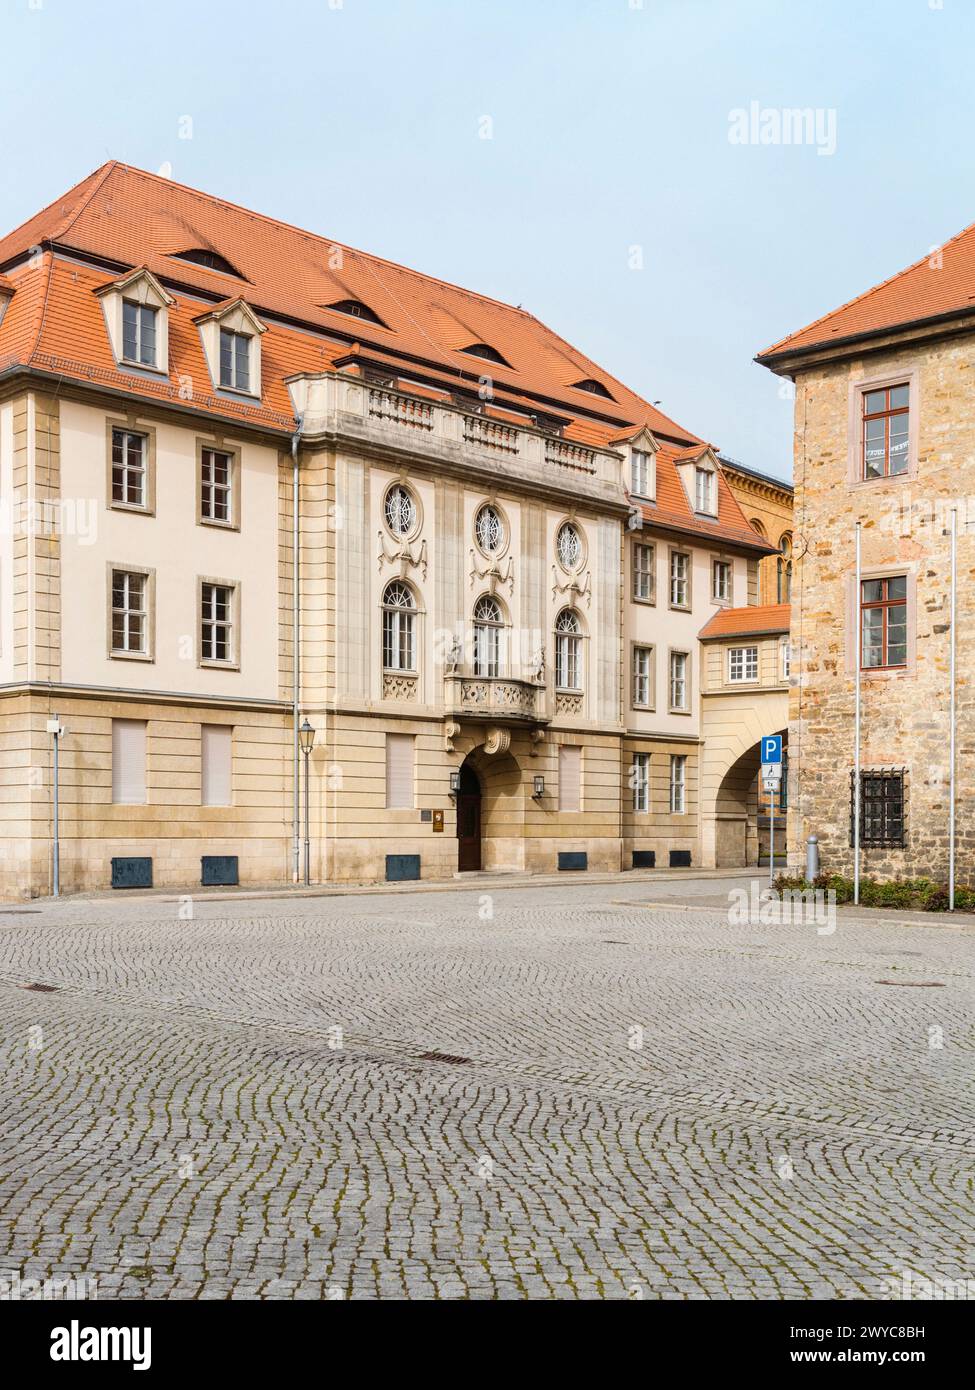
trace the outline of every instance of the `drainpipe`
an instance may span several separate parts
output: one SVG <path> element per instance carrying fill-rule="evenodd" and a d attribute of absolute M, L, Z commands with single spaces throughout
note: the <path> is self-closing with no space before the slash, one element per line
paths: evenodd
<path fill-rule="evenodd" d="M 300 753 L 299 730 L 300 680 L 300 611 L 299 566 L 300 530 L 299 513 L 299 449 L 302 427 L 302 416 L 296 416 L 296 429 L 291 439 L 293 524 L 292 530 L 293 580 L 293 696 L 292 701 L 293 735 L 293 851 L 292 880 L 297 884 L 300 879 Z"/>

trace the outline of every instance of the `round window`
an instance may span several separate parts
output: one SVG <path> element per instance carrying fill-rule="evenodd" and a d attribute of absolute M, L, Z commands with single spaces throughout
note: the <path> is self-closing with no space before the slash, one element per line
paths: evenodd
<path fill-rule="evenodd" d="M 556 540 L 556 546 L 558 559 L 563 568 L 568 571 L 575 571 L 579 566 L 582 560 L 582 542 L 578 531 L 574 525 L 568 522 L 559 527 Z"/>
<path fill-rule="evenodd" d="M 386 524 L 395 535 L 404 536 L 409 534 L 415 527 L 417 515 L 416 505 L 412 496 L 406 488 L 397 484 L 390 488 L 386 495 L 384 509 Z"/>
<path fill-rule="evenodd" d="M 475 520 L 475 536 L 479 547 L 486 554 L 498 554 L 505 546 L 505 528 L 503 518 L 495 507 L 485 503 L 478 511 Z"/>

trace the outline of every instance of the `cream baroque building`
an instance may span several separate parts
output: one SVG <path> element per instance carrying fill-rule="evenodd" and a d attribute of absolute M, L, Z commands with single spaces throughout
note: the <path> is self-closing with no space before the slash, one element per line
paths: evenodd
<path fill-rule="evenodd" d="M 785 724 L 782 674 L 755 679 L 753 655 L 759 563 L 772 549 L 750 526 L 712 449 L 621 385 L 527 313 L 359 253 L 129 167 L 109 163 L 0 243 L 0 497 L 5 523 L 0 572 L 0 747 L 4 763 L 2 891 L 14 896 L 49 892 L 52 883 L 54 729 L 58 726 L 60 878 L 66 892 L 109 885 L 288 882 L 307 865 L 312 881 L 449 877 L 459 871 L 607 870 L 746 862 L 757 855 L 756 738 Z M 719 615 L 727 624 L 718 677 L 703 632 Z M 735 700 L 723 706 L 712 697 L 730 683 Z"/>

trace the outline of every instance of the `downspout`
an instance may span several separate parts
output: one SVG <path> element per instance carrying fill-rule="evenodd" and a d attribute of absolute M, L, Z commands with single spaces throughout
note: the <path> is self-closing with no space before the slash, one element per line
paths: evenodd
<path fill-rule="evenodd" d="M 293 729 L 293 852 L 292 880 L 296 885 L 300 880 L 300 767 L 299 722 L 300 710 L 300 606 L 299 569 L 300 537 L 299 502 L 299 449 L 302 427 L 302 416 L 296 416 L 296 429 L 291 440 L 292 468 L 292 500 L 293 518 L 292 531 L 293 587 L 292 621 L 293 629 L 293 688 L 292 707 Z"/>

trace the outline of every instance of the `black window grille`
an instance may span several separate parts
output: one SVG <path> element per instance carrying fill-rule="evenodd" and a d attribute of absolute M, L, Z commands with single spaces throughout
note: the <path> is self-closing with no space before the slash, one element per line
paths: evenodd
<path fill-rule="evenodd" d="M 860 839 L 861 846 L 903 846 L 905 842 L 904 809 L 905 798 L 904 771 L 897 769 L 861 770 Z M 855 790 L 854 775 L 851 771 L 850 788 L 850 845 L 854 844 Z"/>

